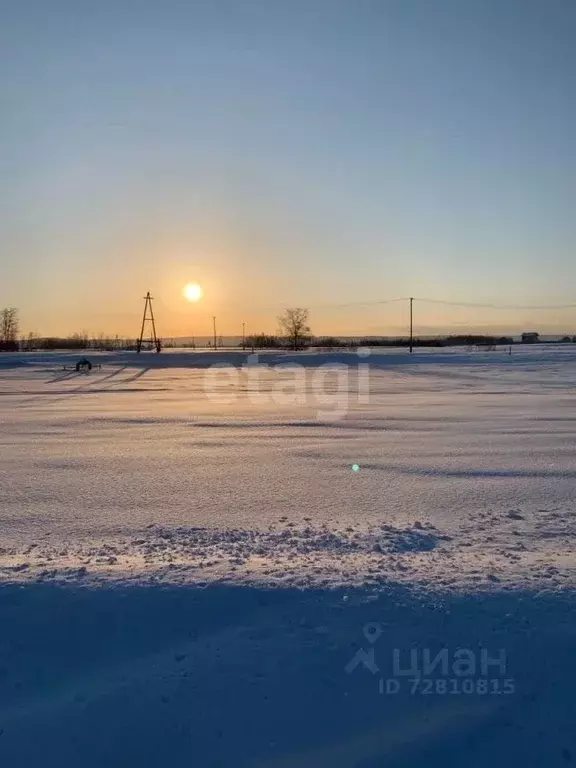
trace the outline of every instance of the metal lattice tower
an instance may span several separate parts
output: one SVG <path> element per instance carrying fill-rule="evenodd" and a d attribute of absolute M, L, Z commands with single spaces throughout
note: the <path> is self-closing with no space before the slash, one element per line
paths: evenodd
<path fill-rule="evenodd" d="M 150 344 L 151 348 L 155 349 L 158 354 L 161 350 L 161 342 L 156 333 L 155 322 L 152 304 L 152 298 L 149 291 L 144 298 L 145 303 L 143 316 L 140 335 L 137 341 L 136 350 L 140 354 L 143 344 Z M 145 339 L 146 328 L 148 322 L 150 336 Z"/>

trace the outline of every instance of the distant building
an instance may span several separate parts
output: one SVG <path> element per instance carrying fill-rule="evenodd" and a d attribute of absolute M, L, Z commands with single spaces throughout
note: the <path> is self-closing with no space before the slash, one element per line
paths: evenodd
<path fill-rule="evenodd" d="M 522 343 L 535 343 L 539 342 L 539 332 L 525 332 L 521 334 L 521 339 Z"/>

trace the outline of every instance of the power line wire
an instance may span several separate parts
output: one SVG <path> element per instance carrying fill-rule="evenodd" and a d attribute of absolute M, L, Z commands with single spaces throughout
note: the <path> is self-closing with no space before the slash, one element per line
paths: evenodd
<path fill-rule="evenodd" d="M 311 305 L 311 309 L 340 308 L 359 306 L 371 306 L 408 301 L 408 298 L 404 297 L 390 299 L 373 301 L 365 301 L 353 302 L 338 304 L 316 305 Z"/>
<path fill-rule="evenodd" d="M 576 309 L 576 303 L 549 305 L 522 305 L 453 301 L 420 297 L 413 297 L 413 301 L 417 302 L 457 307 L 480 308 L 518 310 L 545 310 Z M 314 304 L 306 304 L 307 308 L 314 311 L 318 310 L 348 308 L 368 306 L 376 306 L 410 301 L 410 297 L 398 297 L 388 299 L 316 305 Z M 289 303 L 284 302 L 279 306 L 274 304 L 274 309 L 282 311 L 288 307 L 297 306 L 301 304 Z M 272 304 L 268 307 L 263 307 L 260 309 L 272 309 Z"/>
<path fill-rule="evenodd" d="M 415 297 L 415 301 L 453 306 L 459 306 L 477 308 L 484 308 L 520 310 L 548 310 L 561 309 L 576 308 L 576 304 L 540 305 L 514 305 L 466 302 L 459 302 L 425 298 L 419 297 Z"/>

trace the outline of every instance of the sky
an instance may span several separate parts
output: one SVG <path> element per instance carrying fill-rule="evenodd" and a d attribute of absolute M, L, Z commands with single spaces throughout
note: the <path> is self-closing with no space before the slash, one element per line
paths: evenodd
<path fill-rule="evenodd" d="M 576 333 L 576 309 L 499 309 L 501 305 L 537 306 L 575 303 L 576 267 L 576 4 L 571 0 L 93 0 L 0 0 L 0 306 L 18 306 L 23 332 L 64 335 L 78 331 L 136 336 L 147 290 L 151 291 L 161 336 L 210 334 L 214 315 L 223 334 L 277 330 L 277 317 L 286 306 L 309 307 L 313 332 L 325 334 L 396 334 L 406 329 L 408 302 L 374 303 L 401 297 L 492 304 L 487 309 L 415 302 L 416 331 L 557 329 Z M 191 281 L 203 286 L 204 299 L 191 305 L 182 297 L 182 287 Z"/>

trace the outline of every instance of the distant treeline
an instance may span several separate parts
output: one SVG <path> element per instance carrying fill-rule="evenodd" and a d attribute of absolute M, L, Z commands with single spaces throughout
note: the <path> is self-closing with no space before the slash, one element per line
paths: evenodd
<path fill-rule="evenodd" d="M 346 339 L 331 336 L 327 337 L 316 337 L 307 340 L 307 346 L 311 347 L 332 348 L 355 348 L 363 346 L 370 347 L 407 347 L 411 344 L 409 337 L 395 338 L 379 337 L 381 338 L 363 337 L 355 339 Z M 452 336 L 427 338 L 413 338 L 412 342 L 413 346 L 424 347 L 465 346 L 479 345 L 484 346 L 511 345 L 515 341 L 510 337 L 497 337 L 481 335 L 456 335 Z M 257 348 L 282 348 L 287 346 L 286 340 L 282 337 L 264 334 L 253 335 L 246 338 L 246 346 Z"/>
<path fill-rule="evenodd" d="M 509 346 L 514 344 L 555 343 L 576 343 L 576 335 L 544 340 L 537 331 L 522 332 L 520 342 L 509 336 L 499 336 L 480 334 L 459 334 L 421 338 L 395 337 L 372 337 L 366 336 L 357 338 L 328 336 L 320 337 L 313 335 L 308 324 L 310 312 L 302 308 L 285 309 L 278 318 L 279 330 L 278 334 L 259 333 L 248 336 L 239 341 L 237 337 L 229 337 L 229 345 L 249 349 L 285 349 L 324 348 L 354 349 L 360 347 L 439 347 L 462 346 L 494 349 L 498 346 Z M 90 338 L 86 331 L 81 331 L 65 337 L 44 337 L 31 332 L 26 337 L 20 336 L 19 314 L 17 308 L 0 308 L 0 352 L 64 350 L 62 351 L 137 351 L 137 340 L 101 333 L 95 338 Z M 222 348 L 226 347 L 223 336 L 209 340 L 205 337 L 171 338 L 161 340 L 161 348 Z"/>
<path fill-rule="evenodd" d="M 136 340 L 124 338 L 119 336 L 111 337 L 102 334 L 95 338 L 90 338 L 85 333 L 77 333 L 67 337 L 42 337 L 34 334 L 30 334 L 18 341 L 13 338 L 3 338 L 0 333 L 0 352 L 35 351 L 49 351 L 53 350 L 70 351 L 136 351 Z M 526 339 L 522 341 L 516 340 L 509 336 L 496 336 L 472 334 L 460 334 L 427 338 L 414 337 L 411 344 L 415 347 L 443 347 L 460 346 L 493 348 L 500 346 L 534 342 Z M 329 336 L 325 337 L 309 337 L 301 344 L 301 348 L 354 349 L 361 347 L 381 347 L 404 348 L 410 346 L 410 339 L 406 337 L 398 338 L 374 337 L 343 338 Z M 292 349 L 291 341 L 281 336 L 262 333 L 248 336 L 242 343 L 235 338 L 230 345 L 248 349 Z M 211 347 L 213 342 L 197 343 L 186 339 L 163 339 L 163 348 L 198 348 Z M 538 343 L 576 343 L 576 336 L 564 336 L 554 340 L 544 340 L 538 339 Z M 221 336 L 218 340 L 218 347 L 225 347 L 225 341 Z"/>
<path fill-rule="evenodd" d="M 43 337 L 31 334 L 15 344 L 15 350 L 28 351 L 49 351 L 53 350 L 70 351 L 92 350 L 97 351 L 137 351 L 137 340 L 124 338 L 119 336 L 109 337 L 102 334 L 95 338 L 91 338 L 83 334 L 76 334 L 66 337 Z M 174 339 L 161 339 L 162 348 L 196 348 L 205 344 L 197 344 L 193 341 Z M 224 347 L 224 341 L 221 336 L 218 340 L 218 347 Z M 154 346 L 144 340 L 143 349 Z M 206 346 L 210 347 L 213 343 L 207 342 Z"/>
<path fill-rule="evenodd" d="M 15 352 L 19 351 L 20 347 L 18 342 L 12 341 L 8 341 L 0 340 L 0 352 Z"/>
<path fill-rule="evenodd" d="M 415 347 L 434 347 L 471 346 L 491 348 L 498 346 L 507 346 L 524 343 L 534 343 L 532 339 L 519 341 L 509 336 L 497 336 L 473 334 L 459 334 L 455 335 L 422 338 L 414 337 L 411 344 Z M 353 339 L 329 336 L 330 337 L 314 337 L 307 340 L 306 346 L 318 348 L 335 348 L 354 349 L 358 347 L 409 347 L 411 343 L 409 337 L 394 338 L 378 337 L 361 337 Z M 262 334 L 248 336 L 244 345 L 258 349 L 266 348 L 271 349 L 287 348 L 287 341 L 284 337 Z M 538 339 L 538 343 L 576 343 L 576 336 L 565 336 L 555 340 L 542 340 Z"/>
<path fill-rule="evenodd" d="M 124 350 L 136 350 L 136 340 L 130 340 L 117 336 L 113 338 L 102 334 L 96 338 L 89 338 L 87 334 L 77 333 L 67 337 L 41 337 L 32 333 L 22 339 L 19 346 L 22 351 L 79 350 L 113 351 Z"/>

